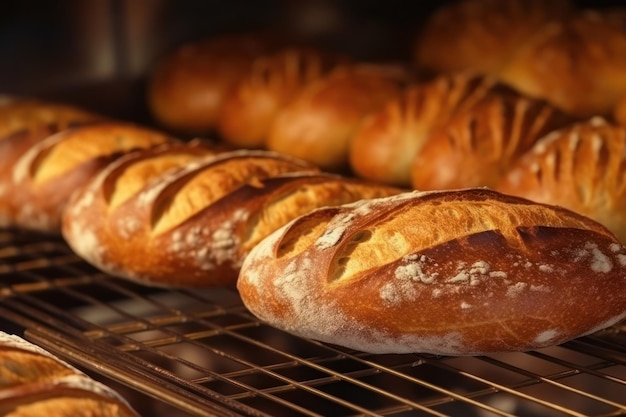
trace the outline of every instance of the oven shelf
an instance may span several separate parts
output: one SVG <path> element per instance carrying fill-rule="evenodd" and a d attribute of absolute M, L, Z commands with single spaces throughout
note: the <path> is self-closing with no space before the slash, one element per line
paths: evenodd
<path fill-rule="evenodd" d="M 431 355 L 373 355 L 299 338 L 261 323 L 246 310 L 234 289 L 224 288 L 196 290 L 151 288 L 104 274 L 83 262 L 59 238 L 14 230 L 1 230 L 0 240 L 0 325 L 21 330 L 24 337 L 92 374 L 118 383 L 127 389 L 122 393 L 134 404 L 135 394 L 150 398 L 149 413 L 156 416 L 167 406 L 167 416 L 273 416 L 278 415 L 301 416 L 445 416 L 626 416 L 626 330 L 622 325 L 558 346 L 525 353 L 510 353 L 476 357 L 439 357 Z"/>

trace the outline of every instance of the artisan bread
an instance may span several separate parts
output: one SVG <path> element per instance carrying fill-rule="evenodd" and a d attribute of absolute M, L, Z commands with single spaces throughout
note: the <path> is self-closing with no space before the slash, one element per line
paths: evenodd
<path fill-rule="evenodd" d="M 114 390 L 94 380 L 80 371 L 41 348 L 28 342 L 21 337 L 0 332 L 0 395 L 0 415 L 4 417 L 33 417 L 37 416 L 74 417 L 79 416 L 102 417 L 139 417 L 129 404 Z"/>
<path fill-rule="evenodd" d="M 500 79 L 525 94 L 545 99 L 567 112 L 580 117 L 589 117 L 599 115 L 610 116 L 619 99 L 626 94 L 626 10 L 606 9 L 608 10 L 587 10 L 563 21 L 552 22 L 535 33 L 516 53 L 500 74 Z"/>
<path fill-rule="evenodd" d="M 624 187 L 624 179 L 626 175 L 626 127 L 611 124 L 598 117 L 589 121 L 577 124 L 550 134 L 538 141 L 535 146 L 520 158 L 497 186 L 497 190 L 548 204 L 557 204 L 592 218 L 609 228 L 622 242 L 626 242 L 626 191 Z"/>
<path fill-rule="evenodd" d="M 612 325 L 626 317 L 626 250 L 608 230 L 594 221 L 563 208 L 539 204 L 486 189 L 463 189 L 431 192 L 410 192 L 380 199 L 366 200 L 344 206 L 318 209 L 296 219 L 259 243 L 244 260 L 237 286 L 246 307 L 264 322 L 297 335 L 371 353 L 405 353 L 424 352 L 442 355 L 470 355 L 507 351 L 522 351 L 558 344 Z"/>
<path fill-rule="evenodd" d="M 252 215 L 245 207 L 228 206 L 220 203 L 228 194 L 248 184 L 255 186 L 264 178 L 290 172 L 315 172 L 319 170 L 303 161 L 266 151 L 241 150 L 221 153 L 204 158 L 179 170 L 167 170 L 159 174 L 154 166 L 172 166 L 171 159 L 180 156 L 168 154 L 130 155 L 111 164 L 86 187 L 72 197 L 64 214 L 62 233 L 71 248 L 85 260 L 106 272 L 150 285 L 165 286 L 202 286 L 233 285 L 232 265 L 221 260 L 232 249 L 233 241 L 231 226 L 242 216 Z M 230 214 L 230 221 L 214 221 L 214 216 Z M 212 209 L 213 205 L 218 205 L 220 210 Z M 157 174 L 146 175 L 146 171 Z M 135 168 L 138 163 L 144 167 Z"/>
<path fill-rule="evenodd" d="M 574 122 L 573 118 L 569 117 L 555 107 L 544 101 L 525 97 L 513 91 L 501 91 L 496 94 L 491 94 L 473 107 L 454 116 L 447 125 L 427 138 L 413 160 L 411 174 L 412 187 L 421 191 L 485 186 L 493 188 L 521 155 L 531 148 L 535 142 L 548 133 Z"/>
<path fill-rule="evenodd" d="M 4 179 L 4 192 L 0 201 L 0 212 L 6 213 L 5 225 L 53 233 L 59 232 L 61 214 L 70 195 L 84 184 L 108 163 L 122 154 L 134 149 L 145 148 L 175 140 L 162 132 L 128 123 L 116 122 L 100 122 L 63 130 L 35 144 L 16 161 L 8 179 Z"/>
<path fill-rule="evenodd" d="M 172 131 L 179 135 L 203 135 L 214 131 L 222 104 L 231 91 L 236 82 L 248 72 L 254 59 L 272 50 L 277 40 L 274 36 L 266 34 L 237 34 L 219 36 L 183 44 L 162 58 L 157 64 L 148 82 L 147 101 L 151 114 L 159 125 Z"/>
<path fill-rule="evenodd" d="M 467 73 L 451 75 L 441 75 L 429 81 L 412 85 L 401 92 L 397 97 L 390 100 L 383 106 L 366 117 L 349 144 L 348 156 L 351 169 L 356 175 L 370 180 L 407 187 L 411 184 L 411 168 L 414 157 L 421 147 L 431 135 L 444 125 L 456 114 L 472 107 L 495 89 L 501 88 L 493 78 L 472 75 Z"/>
<path fill-rule="evenodd" d="M 363 63 L 338 66 L 326 76 L 305 86 L 298 96 L 280 112 L 271 127 L 267 141 L 267 149 L 294 156 L 311 162 L 328 171 L 343 172 L 348 168 L 348 157 L 350 142 L 363 118 L 399 94 L 408 77 L 407 73 L 400 68 L 372 65 Z"/>
<path fill-rule="evenodd" d="M 568 0 L 547 1 L 539 0 L 463 0 L 455 2 L 448 2 L 439 8 L 428 18 L 417 36 L 414 46 L 414 59 L 418 68 L 433 73 L 441 73 L 463 71 L 469 71 L 479 74 L 497 75 L 513 54 L 526 40 L 547 23 L 553 20 L 560 20 L 569 14 L 573 8 Z"/>
<path fill-rule="evenodd" d="M 250 71 L 238 81 L 232 91 L 224 100 L 217 122 L 217 129 L 222 139 L 238 148 L 265 148 L 270 127 L 278 114 L 302 89 L 306 85 L 320 78 L 339 62 L 340 58 L 312 48 L 295 48 L 291 47 L 258 58 L 253 62 Z"/>

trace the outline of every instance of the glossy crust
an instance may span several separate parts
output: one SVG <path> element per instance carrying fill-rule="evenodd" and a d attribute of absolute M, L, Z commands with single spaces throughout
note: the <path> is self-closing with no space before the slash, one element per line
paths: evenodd
<path fill-rule="evenodd" d="M 470 355 L 507 351 L 523 351 L 557 344 L 611 325 L 626 317 L 626 250 L 607 229 L 592 220 L 561 208 L 534 203 L 485 189 L 465 189 L 423 193 L 415 192 L 339 207 L 319 209 L 300 217 L 274 233 L 257 245 L 244 262 L 237 287 L 246 306 L 263 321 L 297 335 L 372 353 L 400 353 L 423 352 L 444 355 Z M 580 314 L 582 304 L 586 314 Z"/>
<path fill-rule="evenodd" d="M 30 147 L 14 164 L 13 169 L 3 191 L 0 201 L 1 211 L 8 213 L 4 221 L 7 225 L 54 233 L 59 232 L 61 214 L 70 195 L 114 159 L 131 150 L 149 147 L 176 140 L 161 132 L 127 123 L 115 122 L 102 122 L 66 129 L 54 134 Z"/>
<path fill-rule="evenodd" d="M 51 416 L 62 417 L 86 416 L 97 417 L 139 417 L 136 413 L 118 393 L 91 378 L 44 350 L 17 336 L 0 333 L 0 361 L 3 365 L 0 370 L 0 415 L 15 417 Z"/>
<path fill-rule="evenodd" d="M 553 133 L 543 138 L 528 152 L 515 163 L 497 188 L 503 192 L 550 204 L 557 204 L 583 214 L 603 224 L 613 232 L 622 242 L 626 242 L 626 191 L 624 180 L 626 176 L 626 127 L 611 124 L 597 118 Z"/>
<path fill-rule="evenodd" d="M 196 135 L 209 133 L 214 130 L 222 104 L 234 86 L 249 70 L 254 59 L 272 50 L 276 41 L 274 36 L 266 34 L 240 34 L 222 36 L 183 44 L 162 59 L 156 67 L 149 81 L 147 99 L 149 107 L 155 120 L 162 126 L 180 134 Z"/>
<path fill-rule="evenodd" d="M 225 261 L 231 253 L 233 241 L 231 226 L 251 215 L 242 202 L 239 207 L 221 202 L 229 195 L 244 186 L 259 186 L 262 179 L 290 172 L 316 172 L 318 168 L 299 160 L 266 151 L 240 150 L 206 157 L 179 170 L 168 170 L 156 175 L 144 176 L 148 169 L 133 170 L 133 165 L 142 161 L 142 157 L 128 157 L 112 164 L 71 200 L 63 218 L 63 236 L 77 254 L 100 269 L 115 275 L 135 280 L 149 285 L 166 286 L 209 286 L 232 285 L 234 280 L 231 262 Z M 164 158 L 147 158 L 144 167 L 154 164 L 163 165 Z"/>
<path fill-rule="evenodd" d="M 609 9 L 601 11 L 585 11 L 565 21 L 551 23 L 538 32 L 517 52 L 501 74 L 501 79 L 523 93 L 535 97 L 544 98 L 560 108 L 576 116 L 585 117 L 600 115 L 606 116 L 610 115 L 618 101 L 626 92 L 626 11 Z"/>
<path fill-rule="evenodd" d="M 397 97 L 387 102 L 384 106 L 366 117 L 351 141 L 349 147 L 349 160 L 351 168 L 358 176 L 379 182 L 408 187 L 411 183 L 411 168 L 414 157 L 431 135 L 446 124 L 455 114 L 471 108 L 495 90 L 501 88 L 493 78 L 471 75 L 467 73 L 452 75 L 441 75 L 430 81 L 410 86 Z"/>
<path fill-rule="evenodd" d="M 407 80 L 408 74 L 401 69 L 364 64 L 340 65 L 324 78 L 308 84 L 294 100 L 280 112 L 270 130 L 267 145 L 268 149 L 287 154 L 309 161 L 328 171 L 341 172 L 348 167 L 349 144 L 362 120 L 370 113 L 375 111 L 399 94 L 403 85 Z"/>
<path fill-rule="evenodd" d="M 536 0 L 463 0 L 456 2 L 450 2 L 436 10 L 428 19 L 416 39 L 414 51 L 416 65 L 420 68 L 434 73 L 464 71 L 469 71 L 480 74 L 497 75 L 513 54 L 527 39 L 548 22 L 561 19 L 568 15 L 572 9 L 570 2 L 565 0 L 550 1 Z"/>
<path fill-rule="evenodd" d="M 221 138 L 238 148 L 265 148 L 270 127 L 281 110 L 308 84 L 321 78 L 335 65 L 340 61 L 339 57 L 333 56 L 312 48 L 289 48 L 257 58 L 253 63 L 250 70 L 235 86 L 232 91 L 225 99 L 219 115 L 217 128 Z"/>
<path fill-rule="evenodd" d="M 522 96 L 512 91 L 506 92 L 502 91 L 498 94 L 491 94 L 474 107 L 453 117 L 447 125 L 429 137 L 417 153 L 412 164 L 412 187 L 421 191 L 484 186 L 494 188 L 519 157 L 531 148 L 535 142 L 548 133 L 573 123 L 573 119 L 546 102 Z"/>

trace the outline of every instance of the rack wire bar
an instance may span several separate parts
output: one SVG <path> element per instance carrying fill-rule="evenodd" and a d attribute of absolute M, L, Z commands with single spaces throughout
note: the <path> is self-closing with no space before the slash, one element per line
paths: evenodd
<path fill-rule="evenodd" d="M 0 324 L 7 328 L 19 328 L 23 336 L 81 368 L 128 387 L 127 397 L 132 404 L 135 392 L 154 401 L 150 414 L 172 416 L 171 409 L 179 410 L 181 416 L 397 416 L 455 416 L 480 417 L 503 416 L 626 416 L 626 328 L 623 324 L 562 345 L 530 352 L 511 353 L 474 357 L 440 357 L 426 354 L 378 355 L 356 351 L 293 336 L 260 322 L 245 309 L 235 289 L 221 288 L 197 290 L 152 288 L 104 274 L 79 259 L 60 238 L 14 230 L 0 230 Z"/>

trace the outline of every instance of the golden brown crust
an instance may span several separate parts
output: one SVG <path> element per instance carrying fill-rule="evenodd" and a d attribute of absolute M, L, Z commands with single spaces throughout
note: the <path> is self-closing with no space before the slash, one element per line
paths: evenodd
<path fill-rule="evenodd" d="M 414 50 L 416 65 L 420 68 L 434 73 L 464 71 L 469 71 L 480 74 L 497 75 L 510 58 L 513 52 L 540 28 L 550 21 L 561 19 L 568 15 L 573 8 L 568 0 L 551 1 L 535 0 L 466 0 L 457 2 L 451 2 L 435 11 L 429 18 L 416 39 Z"/>
<path fill-rule="evenodd" d="M 271 152 L 242 150 L 222 153 L 204 158 L 180 170 L 164 172 L 147 180 L 140 188 L 133 184 L 134 192 L 123 191 L 128 183 L 121 175 L 133 165 L 145 159 L 141 155 L 122 159 L 111 165 L 71 200 L 63 218 L 63 236 L 76 253 L 97 267 L 112 274 L 159 286 L 213 286 L 234 284 L 231 264 L 215 262 L 232 238 L 228 233 L 228 224 L 214 222 L 213 217 L 228 213 L 234 223 L 243 212 L 235 207 L 222 207 L 225 213 L 210 208 L 236 190 L 248 184 L 256 185 L 264 178 L 290 172 L 309 172 L 318 170 L 307 163 Z M 162 160 L 153 156 L 145 157 L 147 163 Z M 125 194 L 124 200 L 115 196 L 120 192 Z"/>
<path fill-rule="evenodd" d="M 300 217 L 274 233 L 257 245 L 244 262 L 238 282 L 238 289 L 244 302 L 251 312 L 270 324 L 298 335 L 373 353 L 399 353 L 422 352 L 446 355 L 471 355 L 491 352 L 527 350 L 557 344 L 613 324 L 626 317 L 626 250 L 607 229 L 589 219 L 559 207 L 542 205 L 485 189 L 465 189 L 424 193 L 415 192 L 339 207 L 319 209 Z M 586 315 L 579 314 L 581 304 L 585 305 Z"/>
<path fill-rule="evenodd" d="M 622 10 L 610 10 L 603 11 L 586 11 L 564 21 L 551 23 L 540 30 L 523 45 L 503 71 L 500 78 L 526 95 L 543 98 L 569 113 L 582 117 L 601 115 L 607 116 L 611 114 L 617 102 L 626 92 L 626 74 L 623 69 L 626 65 L 626 12 Z"/>
<path fill-rule="evenodd" d="M 111 161 L 126 152 L 136 149 L 149 147 L 176 140 L 161 132 L 127 123 L 113 122 L 101 122 L 63 130 L 37 143 L 25 152 L 15 163 L 9 178 L 6 182 L 0 205 L 6 208 L 8 225 L 55 233 L 59 232 L 61 213 L 70 195 Z"/>
<path fill-rule="evenodd" d="M 626 242 L 626 189 L 624 182 L 626 171 L 625 157 L 626 153 L 626 127 L 613 125 L 598 119 L 594 119 L 553 133 L 543 138 L 513 165 L 508 173 L 497 187 L 500 191 L 541 202 L 560 205 L 592 218 L 608 227 L 622 242 Z"/>
<path fill-rule="evenodd" d="M 319 79 L 340 61 L 339 57 L 333 56 L 312 48 L 287 48 L 272 54 L 262 56 L 254 60 L 248 73 L 236 83 L 231 93 L 224 100 L 217 122 L 217 128 L 221 138 L 237 147 L 244 148 L 264 148 L 270 127 L 279 112 L 309 83 Z"/>
<path fill-rule="evenodd" d="M 442 75 L 430 81 L 414 85 L 408 88 L 397 98 L 391 100 L 379 110 L 366 117 L 350 144 L 349 153 L 350 166 L 357 175 L 375 181 L 402 186 L 409 186 L 411 182 L 411 165 L 416 154 L 429 136 L 444 125 L 457 113 L 472 107 L 495 89 L 500 88 L 493 79 L 464 73 L 455 75 Z"/>
<path fill-rule="evenodd" d="M 113 390 L 96 381 L 44 350 L 19 337 L 0 332 L 0 361 L 3 365 L 0 371 L 0 415 L 15 417 L 38 416 L 54 416 L 67 417 L 80 416 L 103 417 L 137 417 L 137 415 L 123 398 Z"/>
<path fill-rule="evenodd" d="M 159 62 L 149 82 L 147 100 L 154 118 L 161 125 L 176 132 L 193 135 L 213 132 L 223 100 L 230 92 L 236 82 L 246 74 L 255 58 L 273 49 L 276 42 L 273 36 L 265 34 L 239 34 L 219 37 L 183 44 Z"/>
<path fill-rule="evenodd" d="M 511 91 L 502 91 L 490 95 L 472 108 L 454 116 L 447 125 L 429 137 L 417 153 L 412 164 L 412 188 L 424 191 L 429 190 L 485 186 L 494 188 L 513 163 L 539 139 L 549 132 L 573 123 L 574 120 L 544 101 L 528 98 Z"/>
<path fill-rule="evenodd" d="M 366 115 L 376 110 L 400 93 L 403 83 L 407 81 L 404 72 L 389 71 L 382 67 L 366 64 L 340 65 L 324 78 L 308 84 L 294 100 L 282 110 L 271 127 L 267 143 L 268 149 L 302 158 L 315 164 L 326 170 L 338 172 L 348 168 L 348 156 L 349 144 L 360 123 Z"/>

